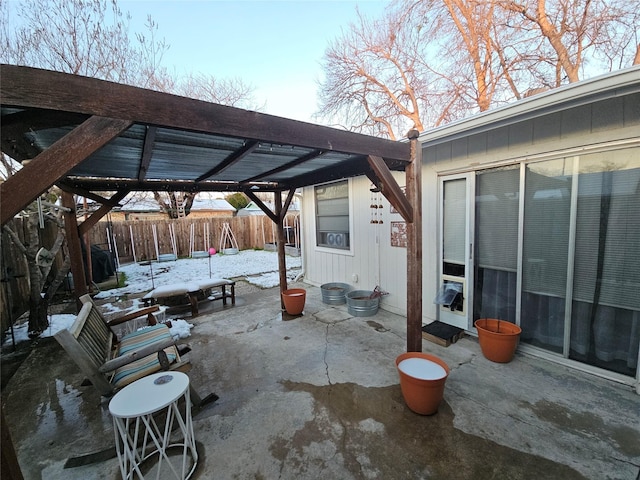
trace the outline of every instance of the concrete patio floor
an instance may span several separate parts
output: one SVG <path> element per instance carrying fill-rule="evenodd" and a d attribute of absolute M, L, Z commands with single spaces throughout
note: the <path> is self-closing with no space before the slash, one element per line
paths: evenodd
<path fill-rule="evenodd" d="M 422 350 L 441 357 L 451 368 L 440 410 L 433 416 L 417 416 L 404 405 L 394 359 L 405 350 L 406 319 L 381 310 L 373 317 L 350 317 L 345 306 L 323 305 L 319 288 L 303 284 L 291 284 L 308 290 L 304 315 L 288 320 L 280 311 L 278 289 L 258 290 L 239 285 L 236 306 L 223 308 L 219 301 L 206 305 L 198 318 L 185 318 L 194 325 L 191 337 L 183 341 L 192 345 L 190 379 L 201 394 L 216 392 L 220 400 L 203 408 L 193 417 L 200 458 L 193 479 L 610 479 L 635 480 L 640 478 L 640 398 L 631 388 L 519 353 L 510 364 L 494 364 L 483 357 L 476 339 L 468 336 L 447 348 L 425 341 Z M 67 459 L 109 448 L 115 440 L 107 400 L 101 398 L 91 386 L 82 386 L 82 375 L 53 338 L 40 340 L 3 391 L 3 407 L 25 479 L 115 479 L 120 477 L 116 458 L 73 468 L 64 468 Z"/>

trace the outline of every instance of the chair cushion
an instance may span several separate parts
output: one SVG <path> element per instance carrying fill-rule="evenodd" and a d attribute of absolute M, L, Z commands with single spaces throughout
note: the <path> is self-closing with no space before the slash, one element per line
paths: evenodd
<path fill-rule="evenodd" d="M 161 370 L 161 366 L 155 353 L 135 361 L 115 370 L 111 383 L 117 388 L 121 388 L 136 380 Z M 120 356 L 156 342 L 172 338 L 168 327 L 163 324 L 158 324 L 153 326 L 144 328 L 126 335 L 121 340 L 118 352 Z M 170 363 L 175 362 L 179 357 L 175 345 L 164 349 Z"/>

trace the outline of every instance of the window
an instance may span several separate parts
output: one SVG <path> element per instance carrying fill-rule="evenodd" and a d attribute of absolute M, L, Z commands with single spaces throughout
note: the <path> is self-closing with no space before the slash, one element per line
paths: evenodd
<path fill-rule="evenodd" d="M 350 250 L 349 219 L 349 188 L 348 181 L 341 181 L 341 182 L 318 186 L 315 187 L 316 227 L 316 242 L 317 246 L 343 250 Z"/>

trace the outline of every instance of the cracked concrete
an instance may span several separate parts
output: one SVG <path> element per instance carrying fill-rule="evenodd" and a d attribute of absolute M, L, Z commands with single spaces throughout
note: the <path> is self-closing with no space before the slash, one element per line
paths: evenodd
<path fill-rule="evenodd" d="M 204 306 L 202 315 L 189 321 L 195 325 L 190 338 L 192 369 L 189 377 L 201 394 L 215 391 L 221 399 L 200 411 L 193 419 L 200 457 L 195 479 L 503 479 L 637 479 L 640 471 L 640 398 L 630 388 L 519 353 L 510 364 L 495 364 L 483 358 L 476 340 L 467 336 L 447 348 L 424 341 L 423 350 L 441 357 L 452 368 L 438 414 L 426 417 L 414 414 L 404 405 L 394 360 L 406 347 L 406 318 L 380 310 L 375 317 L 350 317 L 345 306 L 323 305 L 319 288 L 298 283 L 290 286 L 308 288 L 304 315 L 292 318 L 281 312 L 277 289 L 239 293 L 236 307 Z M 3 404 L 25 479 L 119 479 L 116 459 L 64 470 L 64 462 L 71 457 L 105 449 L 113 444 L 113 432 L 106 401 L 90 387 L 82 386 L 82 376 L 54 341 L 40 341 L 3 391 Z"/>

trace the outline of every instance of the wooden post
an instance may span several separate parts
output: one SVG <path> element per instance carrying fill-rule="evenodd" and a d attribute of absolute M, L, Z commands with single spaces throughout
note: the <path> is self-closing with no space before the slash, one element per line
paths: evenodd
<path fill-rule="evenodd" d="M 85 274 L 78 227 L 76 216 L 76 208 L 73 194 L 63 191 L 62 194 L 62 205 L 70 209 L 70 212 L 64 212 L 66 234 L 71 262 L 71 272 L 73 276 L 74 284 L 74 292 L 77 302 L 77 306 L 80 307 L 80 303 L 79 298 L 88 292 Z"/>
<path fill-rule="evenodd" d="M 419 132 L 413 128 L 408 134 L 411 146 L 411 162 L 407 167 L 405 172 L 406 178 L 406 192 L 407 198 L 413 209 L 413 221 L 407 223 L 407 352 L 422 352 L 422 346 L 422 220 L 422 207 L 421 182 L 422 160 L 420 146 L 418 140 Z"/>
<path fill-rule="evenodd" d="M 285 241 L 283 221 L 284 216 L 283 211 L 281 192 L 274 192 L 274 200 L 276 221 L 277 245 L 278 259 L 279 277 L 280 293 L 284 292 L 288 288 L 287 283 L 286 270 Z M 284 311 L 284 304 L 281 297 L 281 307 Z"/>
<path fill-rule="evenodd" d="M 19 465 L 15 449 L 8 426 L 6 422 L 4 409 L 0 404 L 0 411 L 1 415 L 0 424 L 1 429 L 0 440 L 2 446 L 1 453 L 1 464 L 0 475 L 3 479 L 12 480 L 23 480 L 24 478 Z"/>

